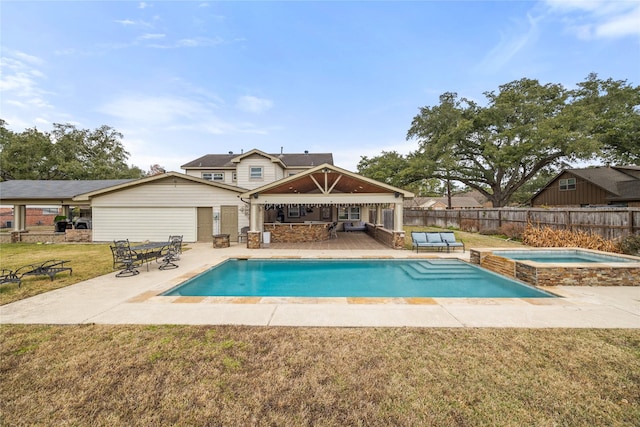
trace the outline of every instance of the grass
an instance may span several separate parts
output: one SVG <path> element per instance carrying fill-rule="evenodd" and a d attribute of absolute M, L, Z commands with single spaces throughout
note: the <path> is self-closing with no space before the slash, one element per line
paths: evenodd
<path fill-rule="evenodd" d="M 29 244 L 16 243 L 12 244 L 0 244 L 0 268 L 15 270 L 28 264 L 41 263 L 50 259 L 58 259 L 70 261 L 68 265 L 73 268 L 72 276 L 65 272 L 57 274 L 53 282 L 46 276 L 28 276 L 24 278 L 20 287 L 16 284 L 4 284 L 0 286 L 0 305 L 12 302 L 55 289 L 68 286 L 75 283 L 112 272 L 112 255 L 108 244 Z"/>
<path fill-rule="evenodd" d="M 504 237 L 492 236 L 475 233 L 466 232 L 458 230 L 452 230 L 456 236 L 456 240 L 464 242 L 466 248 L 511 247 L 522 247 L 522 243 L 508 239 Z M 411 231 L 432 231 L 439 232 L 444 230 L 441 228 L 418 226 L 405 226 L 405 243 L 404 245 L 405 249 L 412 250 Z M 427 252 L 428 251 L 421 250 L 421 252 Z"/>
<path fill-rule="evenodd" d="M 99 426 L 160 425 L 297 425 L 332 426 L 357 425 L 510 426 L 533 425 L 633 426 L 640 418 L 640 331 L 628 330 L 542 329 L 284 328 L 221 326 L 1 325 L 0 348 L 0 425 L 94 425 Z M 111 258 L 108 245 L 91 244 L 39 245 L 0 245 L 3 269 L 53 258 L 70 259 L 74 275 L 61 274 L 54 280 L 28 278 L 20 289 L 2 286 L 2 303 L 111 272 Z M 455 231 L 468 247 L 520 246 L 500 239 Z"/>
<path fill-rule="evenodd" d="M 494 426 L 551 425 L 632 426 L 640 419 L 640 336 L 636 330 L 584 330 L 357 328 L 293 328 L 178 326 L 4 326 L 0 341 L 0 415 L 4 425 L 309 425 L 320 426 L 375 425 Z"/>

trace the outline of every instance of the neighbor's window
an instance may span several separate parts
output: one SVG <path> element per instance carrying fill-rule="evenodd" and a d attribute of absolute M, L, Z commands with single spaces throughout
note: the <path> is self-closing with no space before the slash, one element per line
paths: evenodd
<path fill-rule="evenodd" d="M 300 217 L 300 206 L 298 205 L 291 205 L 289 206 L 288 207 L 288 216 L 291 217 Z"/>
<path fill-rule="evenodd" d="M 354 206 L 350 206 L 352 207 L 340 207 L 338 211 L 338 216 L 339 220 L 360 220 L 360 207 Z"/>
<path fill-rule="evenodd" d="M 237 172 L 233 172 L 232 175 L 232 181 L 235 182 L 237 181 Z"/>
<path fill-rule="evenodd" d="M 224 173 L 220 172 L 218 173 L 213 173 L 212 175 L 213 181 L 224 181 Z"/>
<path fill-rule="evenodd" d="M 576 188 L 576 179 L 574 178 L 570 178 L 566 179 L 560 179 L 559 182 L 559 188 L 561 191 L 570 190 L 575 190 Z"/>
<path fill-rule="evenodd" d="M 263 168 L 261 167 L 250 167 L 250 179 L 262 179 L 263 177 Z"/>
<path fill-rule="evenodd" d="M 213 180 L 212 173 L 202 173 L 202 178 L 206 180 L 211 181 Z"/>

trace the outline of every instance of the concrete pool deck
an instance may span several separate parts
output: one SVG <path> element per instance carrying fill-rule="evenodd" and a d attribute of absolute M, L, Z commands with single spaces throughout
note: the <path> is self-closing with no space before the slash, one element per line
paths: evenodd
<path fill-rule="evenodd" d="M 160 324 L 284 326 L 343 327 L 500 327 L 523 328 L 640 328 L 640 287 L 599 287 L 559 286 L 544 289 L 564 297 L 547 299 L 507 298 L 502 299 L 484 298 L 272 298 L 166 297 L 157 295 L 229 258 L 242 257 L 265 258 L 454 258 L 469 259 L 469 253 L 417 253 L 405 250 L 375 249 L 314 250 L 291 248 L 248 249 L 242 245 L 232 244 L 230 248 L 213 249 L 210 244 L 189 244 L 189 250 L 183 253 L 178 269 L 161 271 L 153 263 L 148 273 L 143 266 L 138 277 L 118 278 L 112 273 L 6 305 L 0 307 L 0 324 Z"/>

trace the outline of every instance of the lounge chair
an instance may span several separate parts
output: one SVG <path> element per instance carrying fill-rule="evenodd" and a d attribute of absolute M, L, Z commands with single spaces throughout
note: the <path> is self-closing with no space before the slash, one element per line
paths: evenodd
<path fill-rule="evenodd" d="M 6 269 L 2 269 L 2 272 L 0 276 L 0 284 L 18 283 L 18 287 L 22 286 L 21 285 L 21 278 L 17 275 L 15 271 Z"/>
<path fill-rule="evenodd" d="M 110 246 L 113 258 L 113 268 L 122 270 L 116 274 L 116 277 L 127 277 L 139 274 L 137 267 L 142 264 L 143 261 L 138 257 L 136 253 L 132 251 L 127 240 L 127 244 L 121 243 L 124 241 L 118 241 L 114 246 Z"/>
<path fill-rule="evenodd" d="M 31 275 L 36 276 L 44 275 L 48 276 L 52 282 L 57 273 L 68 271 L 72 276 L 72 268 L 64 265 L 70 261 L 52 259 L 39 264 L 33 264 L 24 266 L 16 270 L 15 274 L 21 279 L 25 276 Z"/>
<path fill-rule="evenodd" d="M 412 247 L 416 247 L 416 252 L 418 252 L 420 248 L 428 248 L 437 249 L 439 252 L 443 249 L 448 248 L 447 244 L 441 239 L 440 233 L 436 232 L 411 232 L 412 238 Z"/>
<path fill-rule="evenodd" d="M 456 247 L 461 247 L 463 250 L 463 254 L 465 251 L 465 247 L 463 242 L 461 241 L 457 241 L 453 232 L 440 232 L 440 235 L 442 239 L 447 245 L 448 251 L 452 250 L 451 249 L 455 250 Z"/>

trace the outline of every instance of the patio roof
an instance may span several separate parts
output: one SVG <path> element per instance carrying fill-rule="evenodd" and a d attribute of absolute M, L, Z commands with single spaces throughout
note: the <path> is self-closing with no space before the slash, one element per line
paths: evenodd
<path fill-rule="evenodd" d="M 384 202 L 388 202 L 388 195 L 392 195 L 396 198 L 413 198 L 414 194 L 405 190 L 362 176 L 326 163 L 303 172 L 246 192 L 241 195 L 242 198 L 266 198 L 272 201 L 279 199 L 286 203 L 292 202 L 314 204 L 333 204 L 348 203 L 353 204 L 358 200 L 361 204 L 382 203 L 380 196 L 384 196 Z"/>

